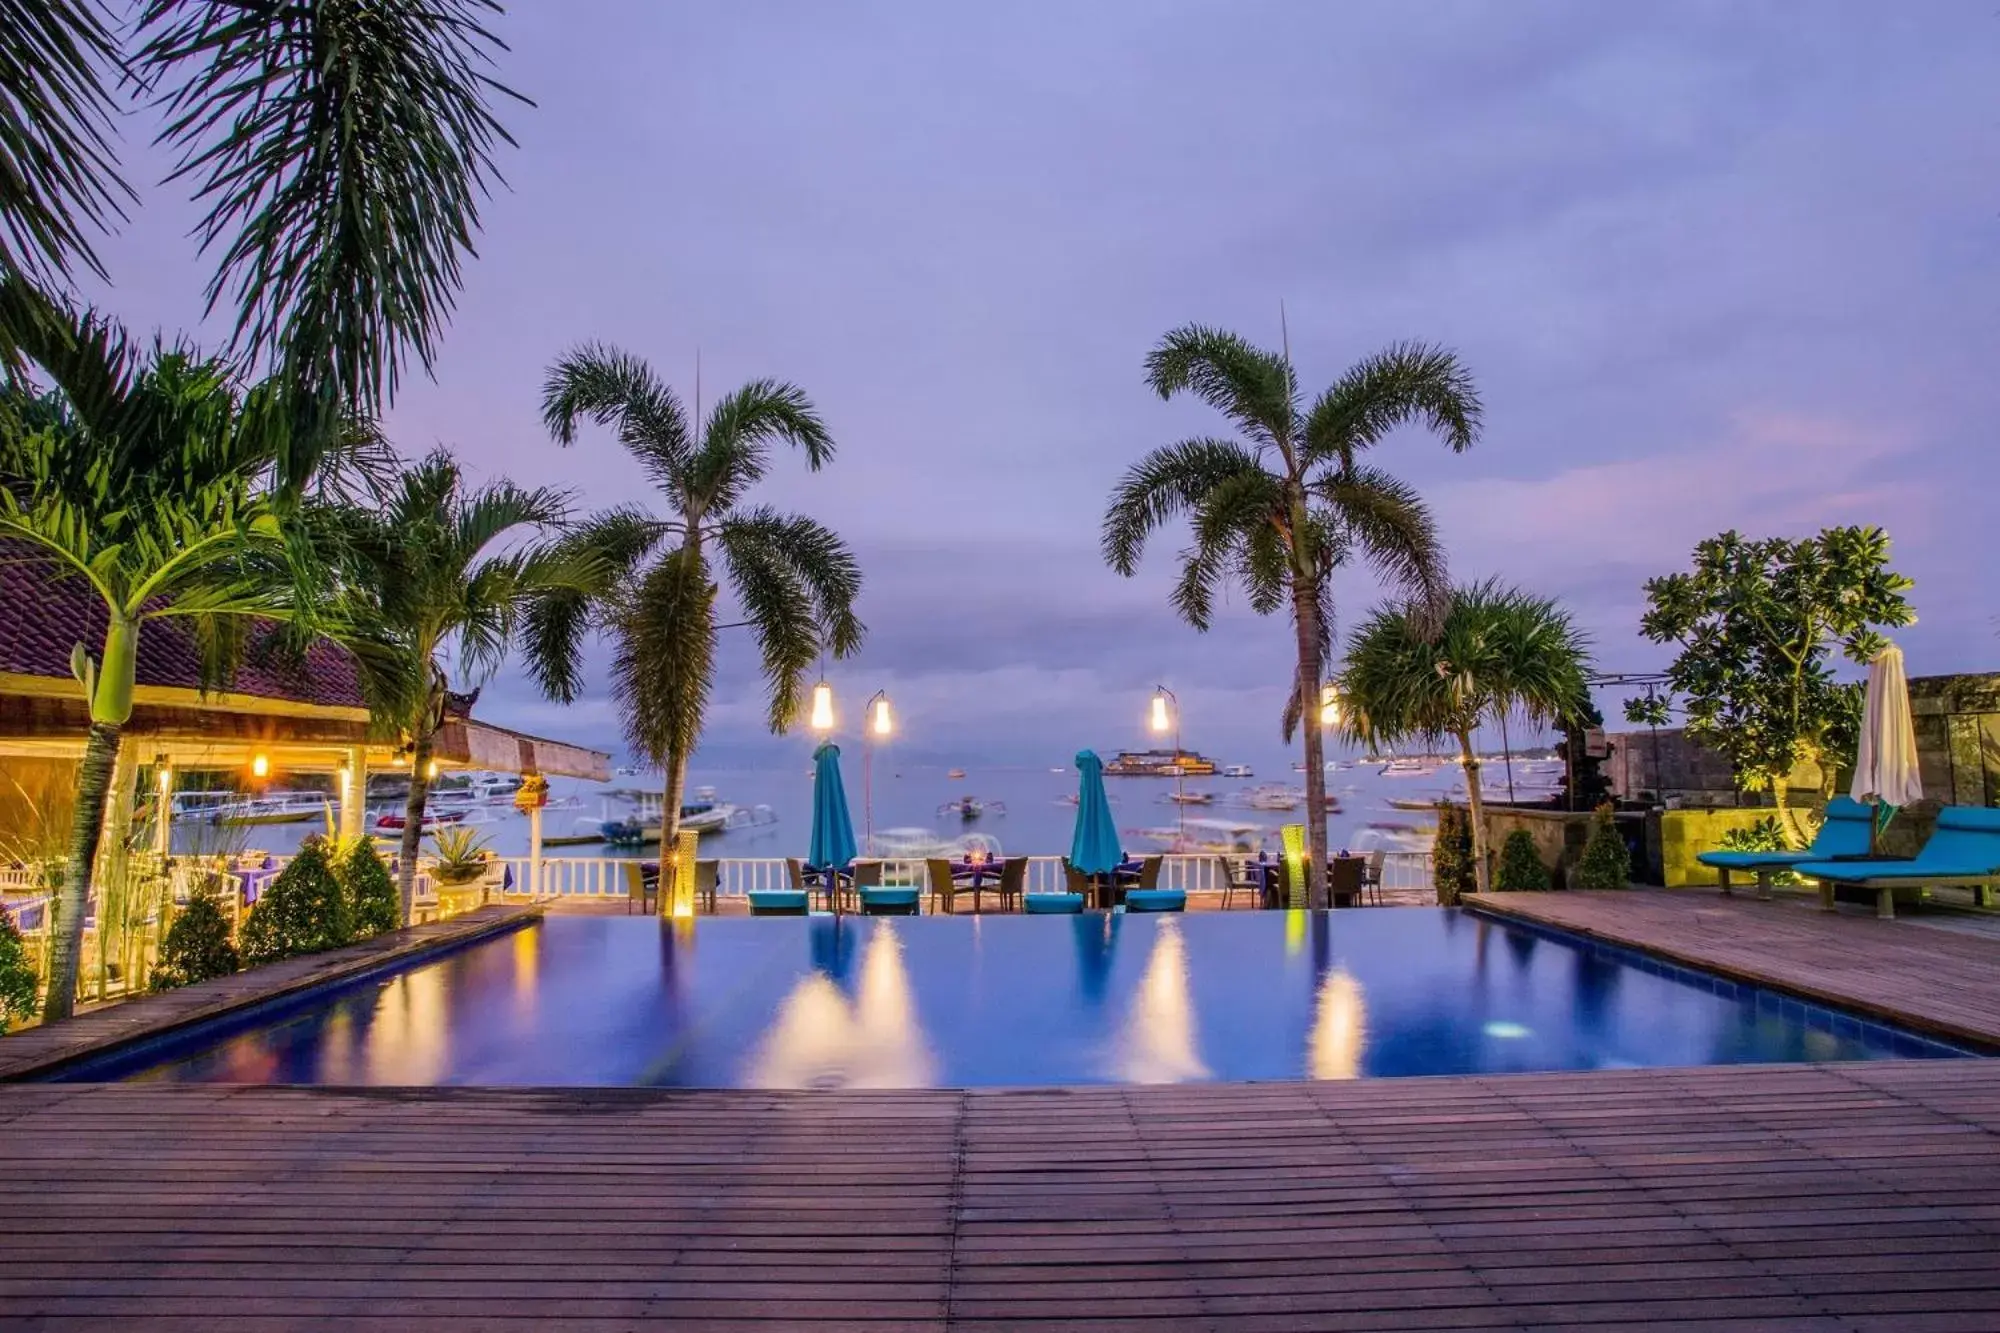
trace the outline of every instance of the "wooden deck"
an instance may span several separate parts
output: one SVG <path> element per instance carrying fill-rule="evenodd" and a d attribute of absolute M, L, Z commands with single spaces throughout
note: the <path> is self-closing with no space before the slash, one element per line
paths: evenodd
<path fill-rule="evenodd" d="M 0 1087 L 0 1189 L 9 1223 L 0 1255 L 0 1328 L 613 1329 L 674 1322 L 706 1328 L 919 1329 L 1637 1329 L 1915 1333 L 2000 1328 L 2000 1064 L 1932 1062 L 1144 1089 L 806 1094 L 440 1089 L 381 1092 L 133 1085 Z"/>
<path fill-rule="evenodd" d="M 543 909 L 536 905 L 484 907 L 453 918 L 385 933 L 349 947 L 279 961 L 172 991 L 87 1007 L 67 1022 L 25 1029 L 0 1039 L 0 1082 L 41 1076 L 58 1067 L 130 1042 L 138 1041 L 252 1005 L 337 982 L 391 963 L 403 962 L 516 927 L 541 917 Z"/>
<path fill-rule="evenodd" d="M 1908 1028 L 2000 1048 L 2000 940 L 1854 913 L 1827 914 L 1798 901 L 1760 901 L 1703 891 L 1635 891 L 1484 894 L 1471 904 L 1479 910 L 1512 916 L 1638 948 L 1731 977 L 1877 1015 Z"/>

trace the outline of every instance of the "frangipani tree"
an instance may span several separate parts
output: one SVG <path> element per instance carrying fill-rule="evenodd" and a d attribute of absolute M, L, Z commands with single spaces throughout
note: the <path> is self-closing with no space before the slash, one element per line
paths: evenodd
<path fill-rule="evenodd" d="M 1378 609 L 1351 635 L 1340 677 L 1343 727 L 1352 739 L 1371 746 L 1448 740 L 1458 746 L 1464 770 L 1471 820 L 1477 888 L 1488 889 L 1490 870 L 1478 755 L 1472 738 L 1480 726 L 1511 710 L 1547 724 L 1571 717 L 1588 706 L 1588 644 L 1568 614 L 1554 602 L 1490 581 L 1451 590 L 1441 625 L 1434 626 L 1427 608 L 1401 604 Z"/>
<path fill-rule="evenodd" d="M 673 845 L 691 756 L 714 684 L 719 569 L 759 644 L 768 690 L 770 727 L 782 733 L 797 717 L 807 671 L 825 654 L 843 658 L 859 648 L 865 629 L 853 610 L 861 585 L 860 569 L 840 536 L 810 518 L 748 503 L 750 492 L 771 466 L 773 446 L 789 443 L 815 472 L 833 458 L 834 442 L 802 389 L 763 379 L 725 395 L 693 429 L 680 400 L 644 361 L 610 346 L 580 346 L 551 367 L 544 391 L 544 421 L 559 444 L 572 444 L 585 421 L 609 427 L 657 485 L 663 511 L 616 510 L 585 525 L 572 544 L 602 565 L 603 589 L 593 597 L 565 591 L 541 598 L 532 617 L 530 663 L 552 697 L 573 700 L 581 687 L 581 647 L 591 630 L 604 631 L 613 642 L 612 683 L 631 747 L 665 772 L 662 846 Z"/>
<path fill-rule="evenodd" d="M 1328 847 L 1323 745 L 1315 720 L 1334 624 L 1332 577 L 1337 568 L 1359 555 L 1433 619 L 1442 612 L 1447 586 L 1445 555 L 1428 511 L 1412 488 L 1363 460 L 1368 451 L 1398 428 L 1415 423 L 1437 435 L 1456 453 L 1477 439 L 1482 409 L 1469 374 L 1453 354 L 1437 347 L 1401 343 L 1358 363 L 1307 407 L 1287 356 L 1256 348 L 1233 333 L 1191 324 L 1168 334 L 1146 359 L 1148 385 L 1164 399 L 1191 392 L 1228 417 L 1239 438 L 1194 437 L 1155 450 L 1130 469 L 1112 495 L 1101 527 L 1104 559 L 1119 574 L 1134 576 L 1150 536 L 1173 519 L 1186 517 L 1193 533 L 1172 598 L 1177 613 L 1198 631 L 1210 628 L 1216 595 L 1233 582 L 1260 615 L 1287 610 L 1295 632 L 1296 662 L 1281 729 L 1288 743 L 1303 720 L 1311 903 L 1325 905 Z"/>
<path fill-rule="evenodd" d="M 1731 530 L 1697 545 L 1691 571 L 1649 579 L 1641 633 L 1652 642 L 1678 644 L 1681 650 L 1668 670 L 1669 695 L 1627 701 L 1626 717 L 1635 723 L 1662 725 L 1676 700 L 1683 710 L 1688 738 L 1727 757 L 1744 790 L 1772 793 L 1781 831 L 1791 846 L 1804 846 L 1809 830 L 1790 804 L 1788 777 L 1801 762 L 1814 762 L 1821 773 L 1821 807 L 1833 793 L 1836 769 L 1852 760 L 1858 738 L 1863 687 L 1836 681 L 1829 662 L 1836 646 L 1857 666 L 1868 662 L 1886 643 L 1881 632 L 1915 622 L 1906 594 L 1913 582 L 1888 568 L 1890 537 L 1878 527 L 1844 526 L 1801 539 L 1750 540 Z"/>

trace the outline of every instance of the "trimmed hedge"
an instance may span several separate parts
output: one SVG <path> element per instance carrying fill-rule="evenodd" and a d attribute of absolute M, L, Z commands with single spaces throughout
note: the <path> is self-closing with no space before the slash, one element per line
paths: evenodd
<path fill-rule="evenodd" d="M 323 843 L 315 837 L 302 845 L 297 855 L 265 889 L 241 929 L 239 942 L 244 962 L 253 966 L 288 957 L 318 952 L 348 944 L 354 936 L 347 896 L 330 866 Z"/>
<path fill-rule="evenodd" d="M 1622 889 L 1628 887 L 1632 870 L 1630 850 L 1615 825 L 1612 806 L 1605 804 L 1595 811 L 1589 840 L 1571 878 L 1574 887 L 1586 890 Z"/>
<path fill-rule="evenodd" d="M 241 966 L 240 954 L 230 938 L 230 925 L 212 889 L 197 890 L 184 910 L 176 915 L 161 946 L 159 960 L 150 980 L 151 990 L 162 991 L 233 973 Z"/>
<path fill-rule="evenodd" d="M 1532 834 L 1522 828 L 1509 833 L 1503 844 L 1496 884 L 1499 891 L 1545 891 L 1551 887 L 1551 872 L 1541 859 Z"/>

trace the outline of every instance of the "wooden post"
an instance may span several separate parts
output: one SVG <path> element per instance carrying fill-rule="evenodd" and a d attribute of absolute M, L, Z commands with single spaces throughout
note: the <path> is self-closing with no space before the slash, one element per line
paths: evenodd
<path fill-rule="evenodd" d="M 357 840 L 366 834 L 367 768 L 367 749 L 357 745 L 347 749 L 344 764 L 348 776 L 345 789 L 341 792 L 339 835 L 343 841 Z"/>
<path fill-rule="evenodd" d="M 528 889 L 531 900 L 539 901 L 542 893 L 543 845 L 543 808 L 538 804 L 529 809 L 530 837 Z"/>
<path fill-rule="evenodd" d="M 155 788 L 154 851 L 164 864 L 171 852 L 174 771 L 163 755 L 156 757 L 154 778 Z"/>

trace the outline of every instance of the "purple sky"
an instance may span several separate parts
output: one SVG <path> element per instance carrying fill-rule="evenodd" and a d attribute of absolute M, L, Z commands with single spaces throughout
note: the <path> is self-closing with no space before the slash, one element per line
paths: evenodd
<path fill-rule="evenodd" d="M 586 505 L 637 498 L 645 483 L 605 435 L 558 452 L 538 427 L 538 384 L 553 355 L 588 336 L 644 354 L 686 391 L 699 345 L 709 394 L 758 375 L 796 380 L 822 408 L 841 449 L 829 472 L 782 466 L 757 498 L 816 515 L 845 533 L 866 567 L 867 648 L 829 673 L 847 703 L 889 688 L 913 749 L 1061 762 L 1075 747 L 1137 744 L 1150 685 L 1165 679 L 1184 700 L 1188 743 L 1232 757 L 1272 754 L 1289 665 L 1287 629 L 1236 608 L 1206 637 L 1178 625 L 1165 604 L 1175 537 L 1129 582 L 1102 567 L 1095 539 L 1107 488 L 1145 449 L 1222 423 L 1195 405 L 1159 403 L 1141 384 L 1141 357 L 1168 327 L 1200 320 L 1276 345 L 1282 300 L 1302 377 L 1314 391 L 1358 356 L 1403 337 L 1449 343 L 1473 368 L 1489 408 L 1485 440 L 1463 458 L 1416 434 L 1377 453 L 1431 498 L 1461 580 L 1496 574 L 1565 599 L 1593 635 L 1605 669 L 1652 669 L 1666 659 L 1636 634 L 1643 578 L 1681 566 L 1695 540 L 1731 525 L 1760 536 L 1860 521 L 1888 526 L 1921 618 L 1903 637 L 1913 675 L 1999 664 L 1991 528 L 2000 262 L 1999 19 L 1991 3 L 1359 3 L 652 3 L 518 4 L 503 76 L 540 105 L 507 114 L 517 137 L 434 382 L 408 384 L 388 422 L 406 453 L 446 442 L 482 472 L 574 486 Z M 159 188 L 108 254 L 118 289 L 105 300 L 135 325 L 193 326 L 202 278 L 176 192 Z M 488 689 L 490 716 L 577 739 L 616 740 L 605 693 L 564 711 L 505 678 Z M 710 733 L 719 750 L 762 732 L 755 669 L 738 643 L 726 650 Z M 1376 596 L 1359 572 L 1340 586 L 1349 620 Z"/>

